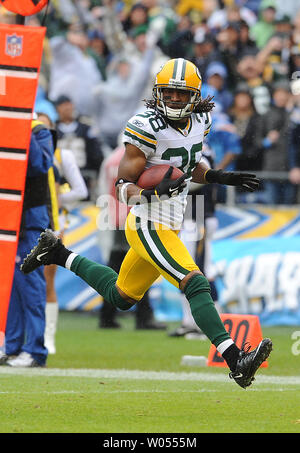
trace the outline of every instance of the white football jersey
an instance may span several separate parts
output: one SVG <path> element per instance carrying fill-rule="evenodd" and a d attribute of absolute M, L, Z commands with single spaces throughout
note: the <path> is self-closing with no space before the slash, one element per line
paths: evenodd
<path fill-rule="evenodd" d="M 152 109 L 148 109 L 142 113 L 137 114 L 129 120 L 124 131 L 123 139 L 123 143 L 131 143 L 140 149 L 146 155 L 146 168 L 156 165 L 168 164 L 178 168 L 190 176 L 192 172 L 201 159 L 203 143 L 205 135 L 209 132 L 211 125 L 211 115 L 208 113 L 193 113 L 189 119 L 185 129 L 175 129 L 168 124 L 162 115 Z M 186 199 L 188 194 L 190 181 L 187 181 L 187 187 L 177 196 L 161 202 L 155 202 L 147 204 L 136 205 L 132 207 L 131 212 L 138 217 L 160 223 L 171 229 L 179 230 L 182 223 L 187 201 Z"/>

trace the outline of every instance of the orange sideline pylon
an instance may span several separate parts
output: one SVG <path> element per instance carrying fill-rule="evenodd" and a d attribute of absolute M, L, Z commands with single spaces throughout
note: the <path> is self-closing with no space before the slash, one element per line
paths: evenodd
<path fill-rule="evenodd" d="M 24 16 L 28 16 L 36 14 L 40 11 L 47 5 L 48 1 L 49 0 L 0 0 L 0 4 L 2 4 L 4 8 L 14 13 Z"/>
<path fill-rule="evenodd" d="M 254 315 L 234 314 L 221 314 L 220 316 L 226 329 L 235 343 L 240 348 L 246 343 L 250 343 L 253 350 L 256 347 L 262 339 L 262 332 L 260 322 L 258 316 Z M 215 346 L 212 344 L 208 355 L 207 366 L 228 367 L 222 356 L 218 352 Z M 268 365 L 267 361 L 264 361 L 261 365 L 261 367 L 267 367 Z"/>
<path fill-rule="evenodd" d="M 27 161 L 31 132 L 31 124 L 41 62 L 44 38 L 46 29 L 42 27 L 33 27 L 17 25 L 0 24 L 0 82 L 0 222 L 0 348 L 3 344 L 5 333 L 7 315 L 14 272 L 22 209 L 27 165 Z"/>

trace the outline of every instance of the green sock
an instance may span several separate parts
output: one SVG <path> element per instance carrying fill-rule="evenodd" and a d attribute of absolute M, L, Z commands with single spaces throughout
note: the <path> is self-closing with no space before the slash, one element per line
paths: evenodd
<path fill-rule="evenodd" d="M 107 266 L 101 265 L 79 255 L 76 256 L 71 265 L 70 270 L 72 271 L 86 282 L 90 286 L 94 289 L 106 300 L 116 307 L 122 310 L 127 310 L 133 306 L 131 304 L 121 297 L 115 285 L 118 275 L 114 270 Z"/>
<path fill-rule="evenodd" d="M 202 275 L 196 274 L 188 281 L 185 287 L 184 292 L 189 302 L 194 320 L 199 327 L 209 339 L 216 347 L 224 341 L 231 338 L 225 328 L 223 323 L 216 309 L 210 293 L 210 285 L 206 278 Z"/>

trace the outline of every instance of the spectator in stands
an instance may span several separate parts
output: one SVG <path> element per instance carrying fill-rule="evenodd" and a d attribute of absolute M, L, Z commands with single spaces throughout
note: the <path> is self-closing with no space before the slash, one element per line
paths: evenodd
<path fill-rule="evenodd" d="M 235 171 L 235 161 L 237 156 L 241 151 L 240 140 L 235 127 L 230 120 L 229 116 L 222 111 L 220 105 L 216 104 L 213 114 L 213 126 L 210 133 L 207 137 L 208 146 L 211 148 L 215 156 L 215 168 L 230 171 Z"/>
<path fill-rule="evenodd" d="M 56 109 L 53 103 L 47 99 L 47 97 L 45 89 L 40 85 L 39 84 L 37 91 L 35 103 L 35 111 L 38 112 L 45 112 L 50 118 L 53 123 L 57 120 L 58 116 Z"/>
<path fill-rule="evenodd" d="M 238 23 L 242 20 L 246 21 L 250 27 L 254 25 L 256 21 L 256 16 L 247 6 L 243 5 L 239 6 L 230 2 L 224 2 L 225 6 L 221 8 L 215 8 L 208 18 L 207 23 L 208 28 L 214 32 L 216 32 L 222 29 L 226 28 L 229 23 Z"/>
<path fill-rule="evenodd" d="M 179 23 L 177 25 L 176 31 L 173 32 L 168 44 L 164 50 L 167 52 L 170 58 L 190 58 L 192 53 L 192 46 L 193 38 L 192 23 L 191 19 L 187 16 L 183 16 L 179 19 Z"/>
<path fill-rule="evenodd" d="M 157 27 L 162 28 L 160 40 L 160 44 L 163 50 L 168 45 L 170 37 L 176 29 L 176 24 L 178 23 L 179 17 L 175 12 L 170 2 L 167 2 L 159 0 L 141 0 L 141 3 L 147 7 L 148 9 L 149 24 L 155 28 Z"/>
<path fill-rule="evenodd" d="M 270 87 L 274 81 L 275 82 L 281 79 L 287 79 L 289 70 L 289 48 L 290 42 L 289 38 L 284 38 L 280 36 L 274 35 L 269 41 L 265 47 L 257 54 L 256 61 L 258 67 L 262 68 L 262 77 L 265 83 L 269 84 Z"/>
<path fill-rule="evenodd" d="M 145 83 L 143 91 L 140 96 L 140 100 L 139 104 L 141 108 L 144 108 L 144 99 L 149 99 L 152 95 L 152 91 L 153 81 L 156 75 L 160 68 L 169 58 L 168 56 L 164 54 L 160 47 L 154 43 L 153 50 L 153 54 L 152 61 L 150 67 L 148 71 L 148 75 L 147 82 Z M 145 25 L 135 28 L 130 36 L 131 40 L 135 47 L 135 56 L 131 55 L 138 65 L 145 57 L 148 52 L 149 42 L 149 32 L 151 35 L 151 30 Z"/>
<path fill-rule="evenodd" d="M 79 114 L 90 116 L 93 108 L 93 99 L 92 88 L 103 79 L 94 58 L 88 54 L 89 39 L 86 33 L 80 24 L 72 24 L 69 27 L 65 36 L 55 36 L 50 39 L 52 58 L 50 70 L 49 93 L 49 99 L 53 101 L 57 99 L 60 95 L 66 95 L 71 97 Z"/>
<path fill-rule="evenodd" d="M 248 48 L 254 55 L 258 50 L 258 49 L 253 39 L 251 38 L 250 33 L 250 29 L 249 25 L 246 21 L 242 20 L 239 23 L 239 44 L 241 53 L 244 53 Z"/>
<path fill-rule="evenodd" d="M 182 17 L 192 14 L 195 14 L 197 11 L 200 15 L 203 14 L 204 2 L 200 1 L 190 0 L 178 0 L 177 4 L 176 5 L 176 11 L 179 16 Z"/>
<path fill-rule="evenodd" d="M 292 43 L 295 45 L 300 44 L 300 8 L 298 8 L 298 12 L 297 13 L 292 20 L 293 25 L 292 36 Z M 292 15 L 291 17 L 293 17 Z"/>
<path fill-rule="evenodd" d="M 262 167 L 262 150 L 261 141 L 257 133 L 260 122 L 260 117 L 256 111 L 252 96 L 248 87 L 240 84 L 234 94 L 233 104 L 229 110 L 229 115 L 232 122 L 236 128 L 237 134 L 240 136 L 242 152 L 237 156 L 236 163 L 236 169 L 242 171 L 260 171 Z"/>
<path fill-rule="evenodd" d="M 241 0 L 237 0 L 234 2 L 238 5 L 244 5 L 252 11 L 257 15 L 259 10 L 259 5 L 260 7 L 261 0 L 245 0 L 247 1 Z"/>
<path fill-rule="evenodd" d="M 279 15 L 283 15 L 285 14 L 289 16 L 290 18 L 294 18 L 299 11 L 299 4 L 297 1 L 293 0 L 283 0 L 285 1 L 280 0 L 276 0 L 276 10 Z"/>
<path fill-rule="evenodd" d="M 74 153 L 77 164 L 85 180 L 89 193 L 89 199 L 93 199 L 96 183 L 103 158 L 102 146 L 95 131 L 90 118 L 81 116 L 77 114 L 74 104 L 70 97 L 62 95 L 55 102 L 58 115 L 58 119 L 56 123 L 57 137 L 57 147 L 69 149 Z"/>
<path fill-rule="evenodd" d="M 300 40 L 299 43 L 292 46 L 291 49 L 289 72 L 289 77 L 293 80 L 297 79 L 295 78 L 300 78 Z"/>
<path fill-rule="evenodd" d="M 220 105 L 216 104 L 216 105 L 212 113 L 213 117 L 213 126 L 207 137 L 207 144 L 212 150 L 215 156 L 215 168 L 227 171 L 234 171 L 236 167 L 235 160 L 242 150 L 240 140 L 235 127 L 227 114 L 223 113 Z M 223 186 L 218 186 L 217 195 L 217 201 L 221 203 L 225 202 L 226 196 L 226 188 Z"/>
<path fill-rule="evenodd" d="M 288 171 L 288 133 L 290 113 L 288 109 L 290 105 L 290 98 L 291 94 L 288 82 L 278 82 L 274 85 L 272 97 L 273 102 L 270 109 L 261 119 L 261 133 L 263 149 L 263 157 L 262 170 L 269 172 L 281 172 Z M 290 183 L 285 181 L 284 178 L 280 180 L 264 179 L 264 190 L 262 196 L 262 201 L 267 204 L 289 204 L 293 202 L 293 188 Z"/>
<path fill-rule="evenodd" d="M 227 75 L 228 75 L 226 67 L 221 63 L 217 61 L 213 63 L 210 63 L 205 74 L 205 79 L 208 86 L 215 88 L 214 101 L 222 106 L 222 110 L 226 113 L 232 103 L 233 97 L 231 91 L 227 89 L 226 83 L 227 81 Z"/>
<path fill-rule="evenodd" d="M 64 35 L 71 24 L 76 23 L 81 23 L 84 28 L 86 29 L 88 25 L 96 25 L 91 10 L 92 6 L 89 1 L 87 2 L 75 2 L 71 0 L 65 0 L 63 1 L 50 1 L 48 6 L 47 21 L 47 35 L 50 39 L 54 36 Z M 44 12 L 42 11 L 38 16 L 43 19 Z"/>
<path fill-rule="evenodd" d="M 262 49 L 273 35 L 275 31 L 276 2 L 276 0 L 262 0 L 260 5 L 259 12 L 259 16 L 257 21 L 250 29 L 250 33 L 251 37 L 255 42 L 258 48 Z"/>
<path fill-rule="evenodd" d="M 290 137 L 289 148 L 288 153 L 289 151 L 288 159 L 289 157 L 289 182 L 293 185 L 294 189 L 294 196 L 291 201 L 293 203 L 297 203 L 297 194 L 300 183 L 300 123 L 297 124 L 293 123 L 291 125 Z"/>
<path fill-rule="evenodd" d="M 144 26 L 138 27 L 133 31 L 132 38 L 128 37 L 121 28 L 121 24 L 115 15 L 112 7 L 107 7 L 102 20 L 109 49 L 114 55 L 107 69 L 107 80 L 98 83 L 93 89 L 94 99 L 93 116 L 95 123 L 101 132 L 101 136 L 105 144 L 111 149 L 116 149 L 118 142 L 118 138 L 129 117 L 142 105 L 142 101 L 149 89 L 149 81 L 154 78 L 153 70 L 157 73 L 161 64 L 168 60 L 156 46 L 163 29 L 163 23 L 151 24 L 146 30 Z M 117 31 L 112 34 L 111 29 Z"/>
<path fill-rule="evenodd" d="M 192 53 L 190 60 L 197 66 L 201 74 L 204 75 L 206 71 L 209 64 L 215 61 L 220 61 L 220 56 L 217 48 L 215 39 L 213 35 L 206 32 L 205 28 L 201 27 L 198 27 L 194 35 L 194 39 Z"/>
<path fill-rule="evenodd" d="M 295 194 L 293 202 L 297 202 L 297 192 L 299 192 L 300 178 L 300 78 L 292 81 L 291 83 L 291 87 L 293 98 L 294 105 L 290 115 L 289 141 L 288 142 L 288 156 L 289 178 L 290 183 L 293 185 Z"/>
<path fill-rule="evenodd" d="M 100 83 L 95 86 L 93 91 L 95 98 L 94 120 L 101 132 L 101 136 L 106 146 L 113 150 L 116 147 L 119 134 L 126 123 L 128 117 L 130 117 L 139 104 L 143 95 L 145 87 L 148 81 L 149 73 L 153 60 L 153 50 L 146 53 L 140 64 L 134 64 L 128 56 L 119 56 L 112 61 L 108 69 L 108 77 L 107 81 Z"/>
<path fill-rule="evenodd" d="M 133 31 L 135 27 L 138 27 L 142 25 L 147 25 L 148 23 L 148 9 L 144 4 L 140 3 L 135 3 L 131 8 L 126 19 L 123 24 L 124 31 L 128 34 L 132 31 Z"/>
<path fill-rule="evenodd" d="M 97 29 L 93 29 L 88 31 L 88 35 L 89 43 L 87 50 L 88 54 L 92 56 L 95 60 L 97 64 L 99 70 L 103 79 L 106 80 L 106 68 L 108 63 L 111 56 L 108 49 L 103 32 Z"/>
<path fill-rule="evenodd" d="M 233 90 L 236 83 L 237 71 L 237 67 L 241 54 L 239 38 L 240 29 L 239 26 L 239 22 L 231 22 L 226 24 L 224 28 L 220 30 L 216 36 L 216 39 L 218 43 L 218 50 L 220 54 L 221 61 L 225 64 L 228 72 L 227 79 L 228 87 Z"/>
<path fill-rule="evenodd" d="M 241 82 L 245 83 L 248 87 L 253 97 L 254 104 L 256 109 L 259 114 L 265 114 L 270 107 L 271 101 L 271 94 L 270 87 L 263 79 L 262 74 L 263 70 L 263 66 L 259 62 L 256 56 L 251 53 L 250 54 L 248 50 L 241 58 L 237 66 L 237 72 L 238 76 L 236 80 L 236 85 Z"/>
<path fill-rule="evenodd" d="M 289 38 L 289 40 L 292 36 L 292 34 L 293 24 L 292 24 L 290 16 L 284 13 L 280 14 L 277 12 L 275 19 L 275 30 L 274 35 L 280 37 L 284 39 Z"/>

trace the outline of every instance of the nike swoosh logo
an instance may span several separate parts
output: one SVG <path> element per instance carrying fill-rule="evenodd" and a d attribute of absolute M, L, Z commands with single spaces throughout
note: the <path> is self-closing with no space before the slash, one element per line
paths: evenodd
<path fill-rule="evenodd" d="M 235 380 L 236 378 L 240 378 L 243 377 L 243 374 L 240 373 L 234 376 Z"/>
<path fill-rule="evenodd" d="M 43 253 L 42 253 L 38 255 L 36 256 L 38 257 L 36 257 L 38 261 L 41 261 L 41 258 L 48 253 L 48 251 Z"/>

